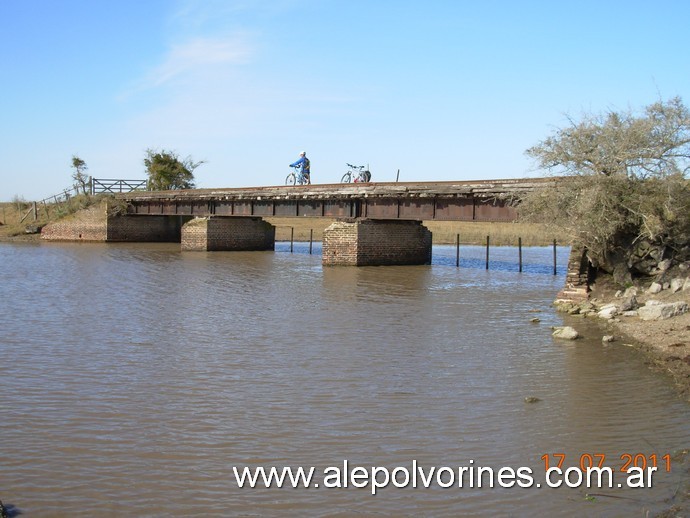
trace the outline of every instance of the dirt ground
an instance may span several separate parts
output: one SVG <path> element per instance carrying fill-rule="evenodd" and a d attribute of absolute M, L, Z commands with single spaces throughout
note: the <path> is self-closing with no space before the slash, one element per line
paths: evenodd
<path fill-rule="evenodd" d="M 0 226 L 0 242 L 40 242 L 40 234 L 23 234 L 12 236 L 2 230 L 4 230 L 2 226 Z"/>

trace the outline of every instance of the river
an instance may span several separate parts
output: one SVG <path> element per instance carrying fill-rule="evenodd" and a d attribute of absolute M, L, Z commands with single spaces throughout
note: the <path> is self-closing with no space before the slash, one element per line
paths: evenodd
<path fill-rule="evenodd" d="M 308 245 L 277 243 L 275 252 L 181 252 L 178 244 L 1 244 L 0 277 L 0 498 L 14 513 L 29 516 L 530 516 L 642 516 L 669 508 L 688 479 L 687 468 L 675 465 L 676 452 L 690 445 L 690 407 L 677 396 L 668 378 L 651 371 L 640 354 L 620 341 L 602 346 L 600 329 L 582 320 L 578 325 L 584 337 L 573 342 L 552 339 L 550 326 L 564 324 L 550 304 L 564 281 L 568 248 L 558 248 L 558 275 L 553 275 L 551 248 L 524 248 L 524 272 L 518 272 L 515 248 L 493 248 L 487 271 L 482 247 L 463 247 L 458 269 L 453 246 L 434 246 L 432 266 L 322 268 L 319 243 L 310 255 Z M 631 458 L 637 465 L 658 463 L 651 488 L 626 488 L 626 475 L 616 471 L 614 488 L 547 487 L 545 461 L 552 467 L 565 455 L 562 470 L 594 462 L 619 470 Z M 309 488 L 241 488 L 234 472 L 270 466 L 315 469 Z M 480 466 L 485 477 L 478 488 Z"/>

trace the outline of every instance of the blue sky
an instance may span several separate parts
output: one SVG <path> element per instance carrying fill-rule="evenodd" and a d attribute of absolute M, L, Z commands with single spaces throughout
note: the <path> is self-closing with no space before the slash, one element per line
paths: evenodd
<path fill-rule="evenodd" d="M 679 96 L 690 104 L 690 55 L 687 38 L 690 3 L 684 1 L 509 1 L 414 0 L 0 0 L 0 201 L 18 196 L 35 201 L 72 185 L 71 156 L 81 157 L 95 178 L 146 178 L 143 160 L 147 148 L 170 150 L 206 162 L 194 171 L 199 188 L 280 185 L 301 150 L 308 151 L 314 183 L 337 183 L 349 163 L 370 165 L 374 181 L 394 181 L 399 169 L 401 181 L 461 180 L 539 176 L 524 151 L 567 123 L 566 115 L 641 108 L 658 100 Z"/>

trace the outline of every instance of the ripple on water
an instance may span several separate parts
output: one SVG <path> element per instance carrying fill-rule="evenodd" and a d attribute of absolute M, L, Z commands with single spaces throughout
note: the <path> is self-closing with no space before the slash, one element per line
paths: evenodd
<path fill-rule="evenodd" d="M 346 458 L 352 466 L 449 466 L 531 466 L 538 474 L 544 453 L 564 452 L 574 459 L 587 452 L 603 452 L 616 461 L 625 452 L 664 453 L 687 447 L 689 408 L 675 396 L 668 380 L 649 371 L 642 358 L 618 343 L 603 347 L 597 329 L 583 327 L 584 338 L 573 343 L 553 340 L 549 326 L 562 323 L 549 304 L 564 280 L 548 271 L 551 248 L 524 252 L 537 267 L 519 274 L 510 263 L 514 249 L 491 250 L 496 267 L 485 271 L 480 249 L 460 251 L 472 262 L 455 269 L 454 247 L 434 248 L 434 265 L 405 267 L 321 268 L 320 247 L 261 253 L 181 253 L 176 245 L 47 245 L 35 246 L 0 245 L 0 260 L 17 268 L 0 271 L 2 291 L 17 312 L 0 314 L 0 398 L 3 410 L 0 431 L 4 453 L 2 499 L 33 515 L 56 513 L 87 516 L 135 509 L 142 515 L 195 514 L 304 514 L 523 515 L 548 513 L 615 516 L 660 509 L 677 488 L 682 471 L 661 475 L 643 497 L 623 490 L 614 494 L 638 499 L 601 498 L 594 505 L 583 498 L 583 490 L 493 489 L 384 489 L 374 498 L 368 490 L 240 490 L 233 481 L 232 466 L 341 466 Z M 526 405 L 527 396 L 541 399 Z"/>

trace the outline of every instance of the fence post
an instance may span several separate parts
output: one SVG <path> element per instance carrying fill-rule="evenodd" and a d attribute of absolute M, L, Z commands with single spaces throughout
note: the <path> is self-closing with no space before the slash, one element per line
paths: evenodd
<path fill-rule="evenodd" d="M 553 274 L 557 276 L 557 242 L 555 238 L 553 241 L 553 263 L 554 267 Z"/>
<path fill-rule="evenodd" d="M 293 253 L 294 232 L 294 227 L 291 227 L 291 231 L 290 246 L 290 253 Z"/>
<path fill-rule="evenodd" d="M 490 238 L 487 234 L 486 243 L 486 265 L 485 269 L 488 270 L 489 268 L 489 252 L 490 242 Z"/>
<path fill-rule="evenodd" d="M 522 272 L 522 240 L 520 236 L 518 239 L 519 263 L 519 272 Z"/>
<path fill-rule="evenodd" d="M 457 234 L 456 237 L 456 267 L 459 267 L 460 263 L 460 253 L 459 249 L 460 243 L 460 234 Z"/>
<path fill-rule="evenodd" d="M 313 229 L 310 229 L 310 234 L 309 249 L 309 253 L 311 256 L 312 252 L 312 247 L 313 233 Z"/>
<path fill-rule="evenodd" d="M 38 218 L 37 202 L 33 202 L 33 218 L 35 222 Z"/>

